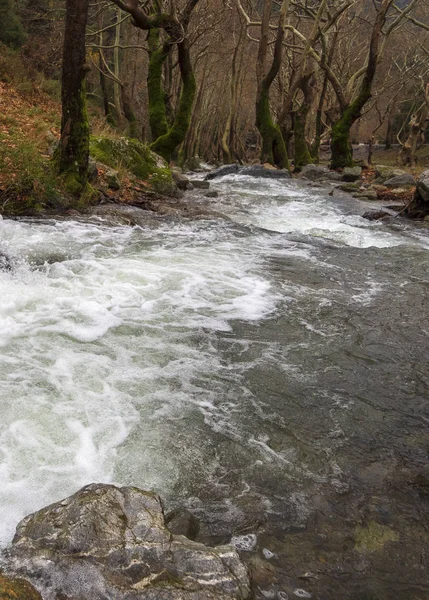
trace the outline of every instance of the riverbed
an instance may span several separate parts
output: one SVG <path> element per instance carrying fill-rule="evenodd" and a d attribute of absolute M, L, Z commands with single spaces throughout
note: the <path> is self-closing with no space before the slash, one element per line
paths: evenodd
<path fill-rule="evenodd" d="M 429 469 L 428 465 L 429 231 L 397 219 L 388 224 L 363 220 L 359 202 L 293 181 L 263 180 L 232 175 L 211 183 L 220 196 L 206 201 L 197 190 L 189 195 L 189 203 L 207 203 L 220 217 L 192 220 L 168 218 L 150 220 L 146 227 L 111 226 L 100 221 L 26 220 L 0 222 L 0 248 L 11 260 L 11 270 L 1 271 L 0 336 L 1 417 L 0 426 L 0 539 L 3 546 L 9 542 L 21 517 L 72 493 L 89 482 L 111 482 L 156 490 L 165 500 L 166 510 L 185 505 L 201 519 L 201 538 L 212 543 L 234 540 L 254 573 L 255 598 L 384 599 L 424 600 L 429 597 L 428 533 Z"/>

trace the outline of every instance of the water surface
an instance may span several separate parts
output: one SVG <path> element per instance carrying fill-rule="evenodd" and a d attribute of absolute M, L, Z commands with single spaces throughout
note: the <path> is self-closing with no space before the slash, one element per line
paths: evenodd
<path fill-rule="evenodd" d="M 0 249 L 12 258 L 13 270 L 0 272 L 0 392 L 2 412 L 0 424 L 0 540 L 8 544 L 19 518 L 94 481 L 136 485 L 157 490 L 164 497 L 168 508 L 185 504 L 202 519 L 201 536 L 212 542 L 236 540 L 256 574 L 256 598 L 312 597 L 329 600 L 336 598 L 429 598 L 427 553 L 429 483 L 428 450 L 428 344 L 429 238 L 425 229 L 396 222 L 386 225 L 361 219 L 362 205 L 296 184 L 232 176 L 211 184 L 221 195 L 210 203 L 225 219 L 190 221 L 162 220 L 145 228 L 109 227 L 103 223 L 8 221 L 0 222 Z M 200 202 L 196 192 L 189 202 Z"/>

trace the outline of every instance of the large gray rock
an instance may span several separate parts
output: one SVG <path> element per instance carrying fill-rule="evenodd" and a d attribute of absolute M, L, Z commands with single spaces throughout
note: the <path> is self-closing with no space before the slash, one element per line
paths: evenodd
<path fill-rule="evenodd" d="M 345 167 L 343 170 L 342 180 L 346 182 L 353 182 L 359 180 L 361 176 L 362 172 L 362 167 L 360 166 L 355 166 L 353 167 Z"/>
<path fill-rule="evenodd" d="M 416 192 L 421 198 L 424 202 L 429 202 L 429 170 L 424 170 L 418 178 L 416 186 L 417 186 Z"/>
<path fill-rule="evenodd" d="M 184 174 L 179 171 L 175 169 L 172 169 L 172 176 L 173 180 L 177 186 L 180 190 L 187 190 L 190 183 L 190 180 Z"/>
<path fill-rule="evenodd" d="M 414 178 L 411 174 L 404 173 L 404 174 L 395 176 L 385 181 L 384 184 L 387 188 L 393 189 L 400 188 L 408 188 L 413 187 L 417 184 Z"/>
<path fill-rule="evenodd" d="M 290 179 L 291 176 L 288 170 L 284 169 L 267 168 L 262 165 L 242 166 L 235 164 L 230 165 L 226 165 L 215 170 L 207 174 L 205 178 L 206 180 L 210 180 L 230 174 L 244 175 L 258 178 L 281 179 Z"/>
<path fill-rule="evenodd" d="M 237 164 L 232 164 L 228 165 L 225 165 L 208 173 L 205 178 L 206 180 L 210 180 L 227 175 L 237 173 L 240 168 L 241 167 Z"/>
<path fill-rule="evenodd" d="M 328 168 L 324 166 L 310 164 L 304 166 L 300 173 L 300 177 L 303 177 L 312 181 L 317 181 L 323 179 L 329 179 L 330 172 Z"/>
<path fill-rule="evenodd" d="M 291 175 L 289 171 L 285 169 L 278 169 L 266 168 L 262 165 L 252 165 L 254 166 L 243 167 L 239 169 L 238 174 L 241 175 L 245 175 L 259 178 L 280 179 L 290 179 Z"/>
<path fill-rule="evenodd" d="M 384 165 L 376 165 L 376 171 L 377 183 L 383 183 L 387 180 L 393 177 L 402 175 L 407 173 L 403 170 L 392 166 Z"/>
<path fill-rule="evenodd" d="M 70 599 L 75 600 L 219 600 L 244 599 L 249 597 L 249 583 L 247 573 L 236 552 L 231 546 L 207 547 L 180 535 L 174 535 L 166 528 L 161 502 L 157 495 L 130 487 L 117 488 L 111 485 L 93 484 L 85 487 L 71 497 L 47 507 L 27 517 L 19 524 L 11 547 L 6 556 L 8 573 L 26 578 L 42 593 L 44 600 Z"/>

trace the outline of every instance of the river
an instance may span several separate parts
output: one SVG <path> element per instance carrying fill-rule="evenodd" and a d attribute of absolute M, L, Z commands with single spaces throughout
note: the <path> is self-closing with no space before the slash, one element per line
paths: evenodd
<path fill-rule="evenodd" d="M 24 515 L 70 494 L 89 482 L 111 482 L 157 490 L 164 498 L 167 509 L 185 505 L 201 519 L 202 536 L 213 542 L 235 541 L 255 574 L 255 598 L 384 599 L 424 600 L 429 598 L 429 497 L 428 434 L 429 340 L 429 232 L 420 226 L 403 224 L 400 219 L 388 225 L 361 219 L 363 208 L 357 201 L 298 183 L 230 176 L 211 183 L 220 196 L 207 202 L 224 218 L 185 220 L 167 218 L 150 220 L 146 228 L 109 226 L 100 221 L 24 220 L 0 222 L 0 250 L 10 257 L 13 269 L 0 272 L 0 401 L 0 541 L 4 547 L 11 539 L 17 523 Z M 188 201 L 201 204 L 201 193 L 192 192 Z"/>

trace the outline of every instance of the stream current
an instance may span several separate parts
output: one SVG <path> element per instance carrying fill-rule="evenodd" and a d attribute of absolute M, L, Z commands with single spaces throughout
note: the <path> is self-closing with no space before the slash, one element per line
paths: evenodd
<path fill-rule="evenodd" d="M 255 598 L 428 599 L 429 595 L 428 557 L 429 537 L 428 397 L 429 379 L 429 234 L 424 228 L 399 222 L 388 225 L 361 219 L 362 205 L 349 198 L 338 198 L 296 182 L 229 176 L 211 183 L 220 196 L 209 205 L 225 218 L 195 220 L 158 219 L 144 228 L 114 227 L 95 221 L 0 221 L 0 250 L 11 258 L 12 270 L 0 271 L 0 541 L 4 547 L 11 539 L 19 519 L 91 482 L 110 482 L 156 490 L 164 497 L 167 509 L 185 505 L 200 518 L 202 540 L 227 543 L 232 536 L 255 573 Z M 188 201 L 202 202 L 195 191 Z"/>

